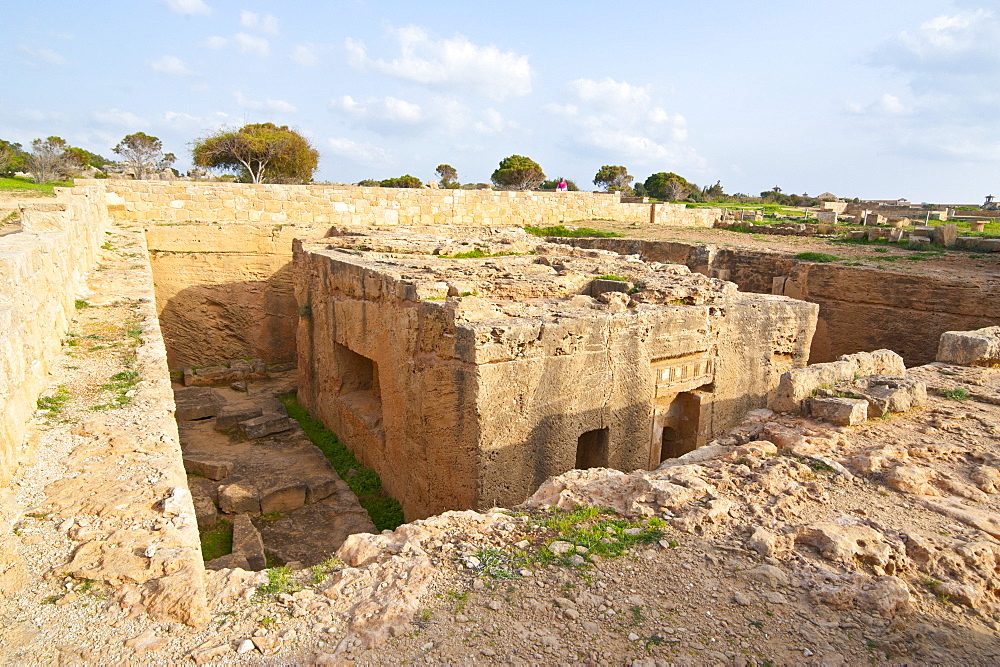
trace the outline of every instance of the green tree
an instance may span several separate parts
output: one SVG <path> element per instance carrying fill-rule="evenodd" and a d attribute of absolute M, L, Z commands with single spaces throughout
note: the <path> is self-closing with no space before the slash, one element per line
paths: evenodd
<path fill-rule="evenodd" d="M 542 190 L 556 190 L 560 179 L 550 179 L 542 182 L 537 189 Z M 579 187 L 571 179 L 566 179 L 567 187 L 567 191 L 579 191 Z"/>
<path fill-rule="evenodd" d="M 69 145 L 61 138 L 57 136 L 50 136 L 44 140 L 40 139 L 33 140 L 31 145 L 32 151 L 25 157 L 25 166 L 31 172 L 33 179 L 38 184 L 71 177 L 78 164 L 73 154 L 68 151 Z"/>
<path fill-rule="evenodd" d="M 689 182 L 681 176 L 673 172 L 660 172 L 651 175 L 644 181 L 644 188 L 646 195 L 665 201 L 680 201 L 686 199 L 691 193 L 700 191 L 697 185 Z"/>
<path fill-rule="evenodd" d="M 10 175 L 15 172 L 24 170 L 26 154 L 19 143 L 8 142 L 4 140 L 0 140 L 0 175 Z"/>
<path fill-rule="evenodd" d="M 604 165 L 599 169 L 593 180 L 594 185 L 604 186 L 607 192 L 622 191 L 627 191 L 631 189 L 630 184 L 635 178 L 628 174 L 627 168 L 623 166 L 618 166 Z"/>
<path fill-rule="evenodd" d="M 203 167 L 240 173 L 241 180 L 254 183 L 273 182 L 309 182 L 318 165 L 319 154 L 303 136 L 285 126 L 277 126 L 272 123 L 247 124 L 238 130 L 222 130 L 212 135 L 195 141 L 192 152 L 195 165 Z"/>
<path fill-rule="evenodd" d="M 457 180 L 458 171 L 450 165 L 446 164 L 441 164 L 436 167 L 436 172 L 439 177 L 441 187 L 452 189 L 458 188 L 459 184 Z"/>
<path fill-rule="evenodd" d="M 382 187 L 401 188 L 419 188 L 423 187 L 423 184 L 419 178 L 407 174 L 400 177 L 385 179 L 379 182 L 378 185 Z"/>
<path fill-rule="evenodd" d="M 137 132 L 124 137 L 112 150 L 123 158 L 122 162 L 137 180 L 145 179 L 152 174 L 168 167 L 176 160 L 175 156 L 171 153 L 163 154 L 162 149 L 162 142 L 156 137 L 148 135 L 142 132 Z"/>
<path fill-rule="evenodd" d="M 703 188 L 702 193 L 707 201 L 722 201 L 726 196 L 723 188 L 721 185 L 721 181 L 717 181 L 714 185 Z"/>
<path fill-rule="evenodd" d="M 114 162 L 98 154 L 76 147 L 71 147 L 67 149 L 74 157 L 81 167 L 86 167 L 88 166 L 100 169 L 110 164 Z"/>
<path fill-rule="evenodd" d="M 514 190 L 530 190 L 539 186 L 545 179 L 545 175 L 539 165 L 530 158 L 518 155 L 512 155 L 500 161 L 498 169 L 493 172 L 491 179 L 496 186 Z"/>

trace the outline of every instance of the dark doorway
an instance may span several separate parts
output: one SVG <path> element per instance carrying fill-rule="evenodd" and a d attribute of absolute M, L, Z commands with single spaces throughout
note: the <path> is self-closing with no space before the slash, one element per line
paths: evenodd
<path fill-rule="evenodd" d="M 669 426 L 664 426 L 662 433 L 660 455 L 660 462 L 672 458 L 676 458 L 690 451 L 690 447 L 687 446 L 676 429 Z"/>
<path fill-rule="evenodd" d="M 579 436 L 576 457 L 575 469 L 584 469 L 609 466 L 608 454 L 609 444 L 609 429 L 605 428 L 588 431 Z"/>

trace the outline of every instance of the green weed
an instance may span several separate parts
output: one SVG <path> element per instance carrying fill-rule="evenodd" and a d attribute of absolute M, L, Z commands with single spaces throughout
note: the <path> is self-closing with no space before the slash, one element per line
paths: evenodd
<path fill-rule="evenodd" d="M 402 508 L 398 501 L 386 495 L 382 490 L 381 480 L 375 471 L 362 465 L 338 438 L 318 420 L 311 417 L 292 394 L 281 397 L 289 416 L 298 421 L 303 430 L 316 447 L 323 453 L 340 476 L 357 496 L 378 530 L 394 529 L 404 522 Z M 347 475 L 350 470 L 356 471 L 354 475 Z"/>
<path fill-rule="evenodd" d="M 810 251 L 796 254 L 795 259 L 814 262 L 827 263 L 841 261 L 845 258 L 830 254 Z"/>
<path fill-rule="evenodd" d="M 76 310 L 81 310 L 86 308 L 90 305 L 88 301 L 81 299 L 77 299 L 73 302 Z"/>
<path fill-rule="evenodd" d="M 39 397 L 36 402 L 37 409 L 47 411 L 47 417 L 51 418 L 61 413 L 64 406 L 71 398 L 69 392 L 64 385 L 60 385 L 52 395 L 45 397 Z"/>
<path fill-rule="evenodd" d="M 957 401 L 963 401 L 968 399 L 971 395 L 969 391 L 963 388 L 955 388 L 957 389 L 948 390 L 941 393 L 944 398 Z"/>
<path fill-rule="evenodd" d="M 562 225 L 545 227 L 525 226 L 524 228 L 527 233 L 534 236 L 547 237 L 585 238 L 589 237 L 604 238 L 613 237 L 622 237 L 624 234 L 608 231 L 604 231 L 586 227 L 581 227 L 574 229 L 570 229 Z"/>
<path fill-rule="evenodd" d="M 612 274 L 603 274 L 605 275 L 596 276 L 594 280 L 606 280 L 620 282 L 628 282 L 630 281 L 626 278 Z"/>
<path fill-rule="evenodd" d="M 260 596 L 271 594 L 277 595 L 283 593 L 294 593 L 302 588 L 291 579 L 291 570 L 287 567 L 276 567 L 266 570 L 268 578 L 268 583 L 258 588 L 256 594 Z"/>

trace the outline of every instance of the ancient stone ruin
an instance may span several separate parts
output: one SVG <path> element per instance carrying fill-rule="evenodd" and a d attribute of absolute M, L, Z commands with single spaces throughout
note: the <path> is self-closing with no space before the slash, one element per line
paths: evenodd
<path fill-rule="evenodd" d="M 763 405 L 784 371 L 805 365 L 817 313 L 813 305 L 780 297 L 739 293 L 734 285 L 694 273 L 682 265 L 649 263 L 603 251 L 576 250 L 511 231 L 463 236 L 461 241 L 431 235 L 343 230 L 318 242 L 297 244 L 293 272 L 301 316 L 298 337 L 300 399 L 381 474 L 389 491 L 402 501 L 407 517 L 418 518 L 450 509 L 507 506 L 520 502 L 546 478 L 574 468 L 609 467 L 624 470 L 651 468 L 703 445 L 735 424 L 747 410 Z"/>
<path fill-rule="evenodd" d="M 481 634 L 502 641 L 519 661 L 571 660 L 559 647 L 588 639 L 629 614 L 638 629 L 645 613 L 672 595 L 753 616 L 766 604 L 821 651 L 837 656 L 830 630 L 886 621 L 876 638 L 894 650 L 937 636 L 921 659 L 947 660 L 941 635 L 901 625 L 922 603 L 921 586 L 945 602 L 964 646 L 999 610 L 1000 523 L 994 498 L 1000 489 L 994 425 L 987 409 L 941 407 L 942 396 L 1000 405 L 997 289 L 987 281 L 937 279 L 799 260 L 786 254 L 668 241 L 539 238 L 518 228 L 600 218 L 638 224 L 710 226 L 719 213 L 590 193 L 523 193 L 81 180 L 51 203 L 22 205 L 19 231 L 0 238 L 0 588 L 9 616 L 0 620 L 0 647 L 22 662 L 47 656 L 42 625 L 66 623 L 66 633 L 84 637 L 88 613 L 103 614 L 131 636 L 106 649 L 109 660 L 186 655 L 200 663 L 246 654 L 291 661 L 379 658 L 370 651 L 391 637 L 415 660 L 431 651 L 413 628 L 447 643 L 440 629 L 490 618 Z M 510 567 L 502 588 L 489 578 L 495 554 L 545 550 L 546 557 L 577 568 L 602 562 L 588 548 L 546 526 L 546 512 L 582 505 L 615 511 L 629 526 L 608 526 L 606 535 L 660 531 L 633 560 L 638 571 L 650 563 L 678 589 L 653 593 L 621 568 L 588 588 L 540 561 Z M 349 486 L 352 470 L 339 472 L 288 414 L 291 394 L 381 478 L 383 492 L 401 502 L 408 524 L 381 535 Z M 289 574 L 255 572 L 275 563 L 305 568 L 315 587 L 269 593 L 266 623 L 247 629 L 245 601 Z M 461 596 L 437 580 L 454 569 L 475 574 L 474 595 L 496 597 L 463 614 Z M 231 521 L 232 552 L 205 564 L 198 533 Z M 906 495 L 906 511 L 892 515 L 870 502 L 876 485 Z M 619 644 L 651 651 L 675 639 L 625 630 Z M 898 415 L 915 415 L 904 444 L 877 439 Z M 566 627 L 541 638 L 505 616 Z M 737 660 L 701 641 L 683 644 L 702 656 Z M 60 660 L 97 661 L 100 655 L 59 649 Z M 92 608 L 80 603 L 90 585 L 107 587 Z M 59 401 L 77 401 L 81 411 L 62 419 Z M 707 618 L 699 607 L 670 634 Z M 538 653 L 516 653 L 521 643 L 538 640 Z M 179 653 L 183 628 L 199 638 Z M 812 655 L 795 645 L 786 662 Z M 535 597 L 556 586 L 556 602 Z"/>

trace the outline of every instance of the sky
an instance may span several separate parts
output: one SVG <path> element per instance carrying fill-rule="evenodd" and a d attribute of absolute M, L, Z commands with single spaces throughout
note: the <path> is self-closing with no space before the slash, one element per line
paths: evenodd
<path fill-rule="evenodd" d="M 778 185 L 786 193 L 973 204 L 1000 190 L 1000 0 L 770 0 L 766 3 L 705 0 L 608 2 L 338 1 L 124 0 L 7 2 L 0 12 L 0 33 L 8 55 L 0 82 L 0 138 L 24 144 L 52 135 L 110 158 L 119 139 L 137 130 L 159 137 L 182 171 L 191 167 L 191 142 L 221 129 L 265 121 L 288 126 L 305 135 L 321 153 L 316 180 L 348 183 L 410 174 L 429 181 L 440 163 L 453 165 L 461 182 L 487 182 L 501 159 L 516 153 L 536 160 L 549 178 L 568 177 L 587 190 L 601 165 L 624 165 L 640 182 L 653 172 L 673 171 L 702 186 L 720 181 L 726 192 L 757 194 Z"/>

